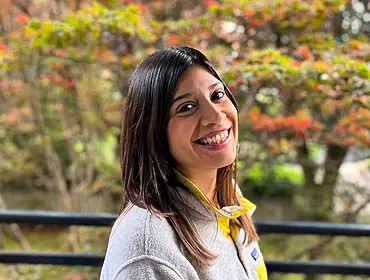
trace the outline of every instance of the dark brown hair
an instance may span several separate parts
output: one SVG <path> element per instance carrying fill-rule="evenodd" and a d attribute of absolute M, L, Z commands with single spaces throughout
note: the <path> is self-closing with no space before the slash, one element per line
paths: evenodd
<path fill-rule="evenodd" d="M 175 92 L 177 81 L 189 66 L 197 64 L 203 66 L 215 77 L 223 83 L 227 96 L 237 109 L 237 104 L 231 93 L 207 58 L 199 51 L 189 47 L 181 46 L 175 46 L 156 51 L 141 62 L 136 69 L 130 79 L 128 93 L 125 105 L 121 134 L 121 160 L 123 195 L 122 211 L 130 205 L 136 205 L 147 210 L 156 215 L 166 218 L 177 233 L 191 256 L 200 264 L 210 264 L 215 257 L 213 253 L 206 249 L 202 242 L 200 237 L 193 228 L 189 215 L 180 208 L 183 204 L 179 194 L 180 189 L 192 193 L 190 189 L 178 181 L 173 169 L 175 165 L 169 149 L 166 133 L 169 117 L 169 111 Z M 236 178 L 236 161 L 229 166 L 219 169 L 217 173 L 217 185 L 216 194 L 220 207 L 236 204 L 240 204 L 233 185 L 232 178 Z M 258 239 L 257 233 L 249 216 L 246 214 L 230 222 L 244 229 L 247 233 L 248 238 L 247 243 Z"/>

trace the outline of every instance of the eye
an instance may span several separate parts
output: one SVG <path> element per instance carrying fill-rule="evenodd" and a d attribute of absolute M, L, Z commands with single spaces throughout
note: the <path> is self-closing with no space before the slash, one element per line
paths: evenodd
<path fill-rule="evenodd" d="M 215 100 L 222 99 L 224 97 L 225 93 L 222 91 L 216 91 L 218 92 L 214 92 L 211 97 L 212 102 L 213 101 Z"/>
<path fill-rule="evenodd" d="M 188 111 L 192 110 L 195 106 L 195 104 L 187 103 L 189 104 L 185 104 L 181 106 L 180 106 L 177 112 L 178 113 L 188 112 Z"/>

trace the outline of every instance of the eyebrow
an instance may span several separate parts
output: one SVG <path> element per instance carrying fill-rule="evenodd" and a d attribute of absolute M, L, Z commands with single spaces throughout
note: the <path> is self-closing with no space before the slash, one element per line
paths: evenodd
<path fill-rule="evenodd" d="M 186 98 L 188 98 L 192 96 L 192 94 L 191 93 L 187 93 L 176 97 L 172 102 L 172 104 L 173 104 L 179 100 Z M 218 81 L 214 83 L 209 86 L 208 88 L 211 92 L 216 86 L 220 85 L 224 85 L 219 81 Z"/>

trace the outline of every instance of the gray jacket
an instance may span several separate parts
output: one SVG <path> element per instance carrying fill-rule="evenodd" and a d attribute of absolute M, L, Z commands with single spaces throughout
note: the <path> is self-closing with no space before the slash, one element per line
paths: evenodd
<path fill-rule="evenodd" d="M 256 241 L 247 246 L 242 244 L 244 231 L 239 229 L 237 240 L 225 237 L 217 223 L 216 217 L 209 214 L 199 200 L 193 197 L 189 201 L 195 211 L 193 217 L 194 225 L 202 238 L 205 246 L 218 256 L 212 265 L 197 271 L 176 233 L 165 218 L 159 218 L 151 214 L 147 210 L 134 206 L 117 220 L 112 230 L 109 240 L 105 259 L 101 273 L 100 280 L 157 280 L 161 279 L 172 280 L 240 280 L 246 279 L 259 280 L 268 280 L 262 255 Z"/>

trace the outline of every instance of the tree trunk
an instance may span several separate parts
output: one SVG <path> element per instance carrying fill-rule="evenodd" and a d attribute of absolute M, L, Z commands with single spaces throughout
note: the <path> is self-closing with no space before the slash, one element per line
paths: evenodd
<path fill-rule="evenodd" d="M 8 225 L 2 225 L 2 228 L 0 228 L 0 243 L 1 249 L 3 249 L 5 244 L 4 240 L 5 236 L 5 233 L 8 233 L 10 237 L 17 241 L 21 246 L 24 251 L 29 251 L 30 249 L 30 245 L 25 237 L 22 232 L 18 224 L 12 224 Z M 1 193 L 0 195 L 0 209 L 2 210 L 6 210 L 7 208 L 5 201 L 3 199 Z"/>
<path fill-rule="evenodd" d="M 319 259 L 321 254 L 320 253 L 319 251 L 312 251 L 309 255 L 309 260 L 313 260 L 312 261 Z M 320 275 L 306 275 L 306 280 L 322 280 L 323 277 Z"/>
<path fill-rule="evenodd" d="M 327 152 L 324 164 L 325 173 L 322 182 L 319 184 L 314 181 L 315 169 L 306 164 L 303 168 L 305 177 L 305 190 L 307 194 L 311 219 L 314 221 L 327 222 L 331 222 L 334 208 L 334 202 L 335 188 L 339 173 L 339 169 L 347 153 L 348 147 L 345 147 L 334 144 L 327 144 Z M 322 248 L 311 251 L 309 255 L 309 260 L 318 260 L 322 255 Z M 305 146 L 301 147 L 300 156 L 308 162 L 308 150 Z M 305 280 L 319 280 L 323 278 L 319 275 L 307 275 Z"/>

